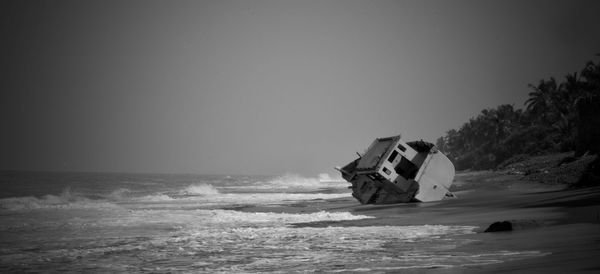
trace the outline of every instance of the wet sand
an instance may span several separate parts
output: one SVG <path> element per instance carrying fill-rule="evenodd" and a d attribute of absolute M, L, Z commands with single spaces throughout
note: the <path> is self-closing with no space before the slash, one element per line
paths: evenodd
<path fill-rule="evenodd" d="M 445 225 L 466 225 L 479 227 L 478 233 L 462 236 L 471 240 L 471 244 L 460 246 L 454 251 L 477 252 L 482 253 L 507 250 L 534 251 L 544 255 L 532 258 L 520 259 L 492 264 L 443 269 L 427 269 L 422 271 L 429 273 L 532 273 L 598 273 L 600 269 L 600 193 L 600 187 L 574 190 L 564 189 L 563 185 L 547 185 L 526 181 L 521 181 L 518 176 L 487 172 L 458 173 L 452 189 L 457 197 L 437 202 L 383 205 L 361 205 L 351 197 L 328 200 L 316 200 L 284 206 L 272 207 L 266 206 L 237 208 L 237 210 L 252 212 L 270 212 L 307 213 L 321 211 L 348 211 L 356 214 L 372 216 L 376 218 L 367 219 L 331 222 L 321 222 L 297 224 L 304 227 L 351 226 L 368 226 Z M 492 222 L 512 220 L 514 231 L 489 233 L 482 233 Z"/>

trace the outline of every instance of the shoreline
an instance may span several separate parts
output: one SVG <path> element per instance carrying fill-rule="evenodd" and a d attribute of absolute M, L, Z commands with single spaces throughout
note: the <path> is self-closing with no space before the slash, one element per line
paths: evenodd
<path fill-rule="evenodd" d="M 470 273 L 501 273 L 505 272 L 540 273 L 558 273 L 595 272 L 600 270 L 600 262 L 596 259 L 600 254 L 600 207 L 600 187 L 571 189 L 564 185 L 550 185 L 524 180 L 520 176 L 503 172 L 479 171 L 457 173 L 452 190 L 457 197 L 436 202 L 377 205 L 363 205 L 351 197 L 326 200 L 313 200 L 275 207 L 267 206 L 253 206 L 235 209 L 247 212 L 310 213 L 321 211 L 337 212 L 344 211 L 357 215 L 367 215 L 375 218 L 341 221 L 331 221 L 293 224 L 297 227 L 360 226 L 457 225 L 478 227 L 473 234 L 461 236 L 473 241 L 472 244 L 457 247 L 457 251 L 464 250 L 473 253 L 489 251 L 516 250 L 538 252 L 542 255 L 497 263 L 456 268 L 426 270 L 433 272 L 455 271 Z M 482 233 L 490 224 L 502 221 L 514 221 L 513 231 L 486 233 Z"/>

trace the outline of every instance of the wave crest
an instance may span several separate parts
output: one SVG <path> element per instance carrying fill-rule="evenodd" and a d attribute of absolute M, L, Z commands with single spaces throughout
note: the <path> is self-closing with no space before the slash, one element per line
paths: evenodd
<path fill-rule="evenodd" d="M 219 190 L 212 185 L 210 184 L 192 184 L 182 190 L 182 193 L 186 195 L 215 195 L 220 193 Z"/>
<path fill-rule="evenodd" d="M 130 189 L 126 188 L 120 188 L 111 192 L 107 197 L 110 200 L 114 200 L 118 201 L 123 200 L 132 196 L 132 192 Z"/>
<path fill-rule="evenodd" d="M 326 173 L 322 173 L 318 175 L 318 180 L 321 182 L 347 182 L 340 176 L 342 175 L 337 175 L 331 176 L 330 174 Z"/>
<path fill-rule="evenodd" d="M 257 188 L 271 189 L 282 190 L 317 190 L 327 188 L 344 188 L 348 185 L 343 181 L 333 180 L 328 174 L 324 173 L 319 175 L 319 178 L 310 178 L 304 177 L 294 174 L 288 174 L 290 173 L 273 178 L 272 180 L 265 182 L 258 182 Z"/>
<path fill-rule="evenodd" d="M 106 202 L 88 199 L 77 193 L 70 190 L 70 188 L 65 188 L 61 194 L 55 195 L 48 194 L 40 198 L 30 196 L 26 197 L 13 197 L 0 199 L 0 209 L 7 210 L 12 210 L 16 211 L 21 210 L 46 209 L 66 209 L 89 208 L 96 208 L 115 207 L 115 205 Z"/>
<path fill-rule="evenodd" d="M 246 227 L 252 225 L 251 227 L 258 227 L 265 226 L 272 227 L 275 225 L 287 225 L 299 223 L 304 223 L 328 221 L 339 221 L 350 220 L 369 219 L 375 217 L 363 215 L 355 215 L 349 212 L 334 212 L 322 211 L 310 213 L 283 213 L 261 212 L 242 212 L 233 210 L 217 209 L 215 210 L 199 210 L 195 212 L 202 217 L 200 222 L 196 223 L 192 220 L 186 218 L 186 223 L 192 226 L 205 226 L 208 224 L 225 224 L 236 227 Z"/>

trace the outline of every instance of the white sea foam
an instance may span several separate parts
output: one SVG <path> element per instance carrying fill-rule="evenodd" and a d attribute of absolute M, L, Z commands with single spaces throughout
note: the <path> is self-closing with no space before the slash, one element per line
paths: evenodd
<path fill-rule="evenodd" d="M 322 221 L 331 221 L 354 220 L 372 218 L 371 216 L 361 215 L 354 215 L 348 212 L 332 212 L 322 211 L 313 213 L 301 214 L 262 212 L 243 212 L 231 210 L 200 210 L 195 212 L 200 216 L 202 216 L 197 223 L 203 226 L 208 223 L 213 224 L 217 223 L 241 225 L 245 225 L 250 224 L 254 225 L 263 224 L 270 227 L 275 226 L 280 226 L 295 223 L 302 223 Z M 193 221 L 188 219 L 188 222 Z"/>
<path fill-rule="evenodd" d="M 472 226 L 421 225 L 413 226 L 327 227 L 312 228 L 308 227 L 270 226 L 240 226 L 230 225 L 223 229 L 194 229 L 182 232 L 180 236 L 170 238 L 165 245 L 176 245 L 192 254 L 197 251 L 219 254 L 219 261 L 206 261 L 204 266 L 216 271 L 259 272 L 272 270 L 274 264 L 279 269 L 295 270 L 297 266 L 302 266 L 301 271 L 347 272 L 396 271 L 415 268 L 448 268 L 460 266 L 496 263 L 515 258 L 536 257 L 546 255 L 537 251 L 509 252 L 500 251 L 487 254 L 472 254 L 456 251 L 456 246 L 467 244 L 469 240 L 455 237 L 466 234 L 474 234 L 476 227 Z M 220 261 L 240 262 L 249 257 L 258 258 L 250 262 L 234 265 L 221 265 Z M 314 262 L 315 269 L 307 268 L 307 262 Z"/>
<path fill-rule="evenodd" d="M 318 175 L 318 180 L 321 182 L 347 182 L 339 175 L 331 176 L 330 174 L 326 173 L 322 173 Z"/>
<path fill-rule="evenodd" d="M 290 213 L 258 212 L 244 212 L 233 210 L 216 209 L 212 210 L 208 209 L 180 210 L 162 209 L 149 210 L 142 208 L 137 210 L 127 211 L 122 211 L 119 218 L 113 218 L 105 219 L 102 224 L 108 226 L 129 226 L 148 227 L 159 224 L 167 224 L 172 227 L 186 228 L 186 234 L 190 233 L 194 234 L 201 233 L 221 233 L 223 230 L 268 227 L 275 229 L 277 227 L 285 227 L 291 224 L 313 222 L 355 220 L 372 218 L 374 217 L 363 215 L 355 215 L 348 212 L 331 212 L 323 211 L 311 213 L 296 214 Z M 162 216 L 157 219 L 156 216 Z"/>
<path fill-rule="evenodd" d="M 111 192 L 107 197 L 110 200 L 118 200 L 116 201 L 123 200 L 128 198 L 132 195 L 132 191 L 130 189 L 126 188 L 120 188 Z"/>
<path fill-rule="evenodd" d="M 284 175 L 276 177 L 271 180 L 264 182 L 258 182 L 252 187 L 258 189 L 281 190 L 287 190 L 298 191 L 305 190 L 312 191 L 321 189 L 326 188 L 344 188 L 348 185 L 342 180 L 328 180 L 333 178 L 326 174 L 322 174 L 317 178 L 310 178 L 304 177 L 294 174 L 284 174 Z"/>
<path fill-rule="evenodd" d="M 147 195 L 133 198 L 133 200 L 143 202 L 161 202 L 172 201 L 176 200 L 176 199 L 168 195 L 160 193 L 156 193 L 158 194 Z"/>
<path fill-rule="evenodd" d="M 219 192 L 217 188 L 210 184 L 192 184 L 187 187 L 183 190 L 181 192 L 186 195 L 214 195 L 219 194 Z"/>
<path fill-rule="evenodd" d="M 126 188 L 120 188 L 106 195 L 101 199 L 89 199 L 78 193 L 73 192 L 67 189 L 61 195 L 46 195 L 40 198 L 36 197 L 17 197 L 0 199 L 0 209 L 7 210 L 28 210 L 52 208 L 57 209 L 90 208 L 102 208 L 129 205 L 137 208 L 136 204 L 153 203 L 165 207 L 182 209 L 191 207 L 209 208 L 248 205 L 268 205 L 287 204 L 305 201 L 323 201 L 330 199 L 350 197 L 348 193 L 232 193 L 220 193 L 212 185 L 193 185 L 173 194 L 159 192 L 152 194 L 138 196 L 132 191 Z"/>
<path fill-rule="evenodd" d="M 357 260 L 362 261 L 369 258 L 382 260 L 377 252 L 385 252 L 389 247 L 384 246 L 390 243 L 398 244 L 397 258 L 387 258 L 398 263 L 409 257 L 410 261 L 431 262 L 438 259 L 431 255 L 433 250 L 428 251 L 432 247 L 439 252 L 441 248 L 432 246 L 428 244 L 422 245 L 415 243 L 419 238 L 428 241 L 442 241 L 441 236 L 450 237 L 455 235 L 472 234 L 475 228 L 471 226 L 451 226 L 435 225 L 413 226 L 329 227 L 312 228 L 308 227 L 303 228 L 284 226 L 240 226 L 230 225 L 219 229 L 194 229 L 183 231 L 179 236 L 172 239 L 180 245 L 193 250 L 213 251 L 217 252 L 228 251 L 220 254 L 223 259 L 227 258 L 234 259 L 243 256 L 254 256 L 263 257 L 267 254 L 280 263 L 291 261 L 296 257 L 296 263 L 303 260 L 310 261 L 318 261 L 322 259 L 329 261 L 345 262 L 352 264 Z M 313 215 L 301 217 L 292 217 L 294 221 L 301 221 L 301 218 L 308 217 L 306 221 L 323 220 L 328 219 Z M 257 270 L 253 267 L 261 268 L 268 265 L 259 263 L 246 265 L 245 270 Z M 398 253 L 402 251 L 406 250 L 406 254 Z"/>

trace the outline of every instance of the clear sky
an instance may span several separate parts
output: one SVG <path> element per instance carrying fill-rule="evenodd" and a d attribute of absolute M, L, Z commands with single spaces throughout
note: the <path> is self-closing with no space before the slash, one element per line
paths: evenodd
<path fill-rule="evenodd" d="M 510 103 L 521 109 L 529 91 L 526 85 L 551 76 L 559 78 L 578 70 L 600 50 L 600 1 L 221 1 L 2 1 L 0 5 L 0 170 L 108 171 L 225 174 L 280 174 L 288 172 L 310 176 L 323 172 L 333 173 L 332 167 L 353 160 L 355 151 L 363 151 L 374 138 L 402 134 L 406 140 L 423 139 L 433 142 L 448 130 L 459 126 L 485 108 Z"/>

